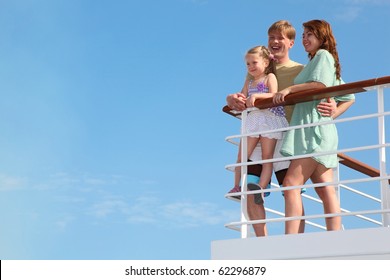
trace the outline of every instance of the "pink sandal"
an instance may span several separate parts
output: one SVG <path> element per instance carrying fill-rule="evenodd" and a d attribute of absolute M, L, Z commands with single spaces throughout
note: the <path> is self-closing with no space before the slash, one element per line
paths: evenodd
<path fill-rule="evenodd" d="M 241 187 L 239 186 L 233 186 L 235 187 L 231 189 L 228 193 L 234 193 L 241 192 Z M 240 200 L 241 196 L 233 196 L 233 198 Z"/>

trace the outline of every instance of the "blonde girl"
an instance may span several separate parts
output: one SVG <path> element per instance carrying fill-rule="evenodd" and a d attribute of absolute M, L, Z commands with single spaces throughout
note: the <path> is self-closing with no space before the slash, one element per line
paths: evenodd
<path fill-rule="evenodd" d="M 278 86 L 276 77 L 274 73 L 275 69 L 275 59 L 266 46 L 257 46 L 247 51 L 245 58 L 247 69 L 247 75 L 242 92 L 245 97 L 246 107 L 254 107 L 256 99 L 263 97 L 267 93 L 271 96 L 278 91 Z M 277 140 L 283 137 L 282 132 L 270 133 L 266 131 L 282 128 L 288 126 L 283 106 L 279 106 L 266 109 L 258 109 L 251 111 L 248 115 L 244 133 L 256 133 L 258 134 L 248 137 L 247 146 L 248 158 L 259 142 L 261 146 L 263 160 L 270 159 L 273 157 Z M 263 163 L 259 184 L 248 183 L 248 188 L 252 190 L 261 188 L 264 189 L 268 187 L 272 176 L 273 163 Z M 241 168 L 237 166 L 235 170 L 234 187 L 228 193 L 240 192 Z M 264 202 L 262 193 L 254 195 L 256 204 L 261 204 Z M 241 144 L 240 146 L 237 159 L 237 163 L 241 163 Z"/>

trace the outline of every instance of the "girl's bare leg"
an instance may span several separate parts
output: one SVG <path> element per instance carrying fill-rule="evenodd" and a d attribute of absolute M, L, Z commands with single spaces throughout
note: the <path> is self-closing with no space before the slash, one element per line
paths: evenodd
<path fill-rule="evenodd" d="M 262 151 L 262 158 L 263 160 L 272 159 L 273 157 L 277 139 L 273 139 L 265 137 L 261 137 L 260 140 Z M 259 184 L 262 189 L 265 189 L 271 180 L 273 168 L 273 163 L 265 163 L 263 164 L 262 165 L 262 170 Z"/>
<path fill-rule="evenodd" d="M 235 167 L 234 178 L 234 186 L 240 186 L 241 174 L 241 167 Z M 241 140 L 240 142 L 238 152 L 236 163 L 241 163 Z"/>
<path fill-rule="evenodd" d="M 259 138 L 253 137 L 248 137 L 247 142 L 247 150 L 248 154 L 247 157 L 249 158 L 252 153 L 256 147 L 259 141 Z M 237 167 L 235 168 L 234 183 L 235 185 L 233 186 L 240 186 L 241 174 L 241 167 Z M 241 142 L 240 142 L 238 154 L 237 159 L 237 163 L 241 163 Z"/>

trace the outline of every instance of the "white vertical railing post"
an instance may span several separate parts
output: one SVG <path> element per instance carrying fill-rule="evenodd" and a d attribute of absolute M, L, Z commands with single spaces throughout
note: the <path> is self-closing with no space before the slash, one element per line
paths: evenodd
<path fill-rule="evenodd" d="M 247 149 L 247 136 L 241 138 L 241 191 L 246 193 L 247 189 L 247 164 L 248 160 Z M 245 223 L 248 221 L 247 206 L 247 195 L 241 195 L 241 222 Z M 246 122 L 248 111 L 244 110 L 241 115 L 241 135 L 245 133 Z M 241 224 L 241 238 L 249 238 L 249 224 Z"/>
<path fill-rule="evenodd" d="M 383 179 L 380 181 L 381 187 L 381 206 L 382 210 L 390 209 L 390 193 L 389 184 L 387 179 Z M 385 117 L 382 115 L 378 117 L 378 135 L 379 145 L 385 145 Z M 379 147 L 380 176 L 386 176 L 386 151 L 385 147 Z M 380 114 L 384 113 L 384 95 L 383 86 L 378 86 L 377 90 L 378 106 L 378 113 Z M 385 212 L 382 215 L 382 221 L 384 227 L 390 227 L 390 214 Z"/>

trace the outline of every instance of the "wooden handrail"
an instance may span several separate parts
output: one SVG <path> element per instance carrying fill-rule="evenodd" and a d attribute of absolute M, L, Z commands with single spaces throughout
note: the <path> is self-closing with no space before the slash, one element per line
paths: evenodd
<path fill-rule="evenodd" d="M 364 163 L 346 155 L 342 153 L 337 153 L 338 156 L 341 160 L 339 162 L 344 165 L 359 172 L 369 176 L 372 177 L 378 177 L 380 176 L 380 172 L 379 170 L 368 165 Z M 390 178 L 388 181 L 390 185 Z"/>
<path fill-rule="evenodd" d="M 341 85 L 312 90 L 308 90 L 294 93 L 286 96 L 284 105 L 292 105 L 298 103 L 321 99 L 330 97 L 339 96 L 347 94 L 353 94 L 363 92 L 365 92 L 367 88 L 381 85 L 390 84 L 390 75 L 378 78 L 372 79 L 349 83 Z M 342 153 L 339 153 L 340 163 L 348 167 L 371 177 L 380 177 L 380 171 L 364 163 Z M 263 109 L 275 106 L 273 103 L 272 98 L 267 98 L 255 101 L 255 106 L 260 109 Z M 233 110 L 227 105 L 223 107 L 223 112 L 224 112 L 238 118 L 241 112 Z M 390 185 L 390 179 L 388 181 Z"/>
<path fill-rule="evenodd" d="M 298 103 L 310 101 L 315 100 L 319 100 L 324 98 L 338 96 L 355 93 L 365 92 L 367 88 L 381 85 L 390 84 L 390 76 L 385 76 L 383 77 L 377 78 L 355 82 L 334 86 L 318 89 L 302 91 L 290 94 L 285 97 L 285 101 L 282 105 L 292 105 Z M 255 105 L 257 108 L 262 109 L 269 108 L 274 106 L 272 98 L 265 98 L 260 100 L 256 100 Z M 223 108 L 223 112 L 224 112 L 236 117 L 236 116 L 240 115 L 240 112 L 235 111 L 226 105 Z"/>

